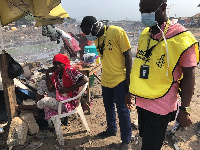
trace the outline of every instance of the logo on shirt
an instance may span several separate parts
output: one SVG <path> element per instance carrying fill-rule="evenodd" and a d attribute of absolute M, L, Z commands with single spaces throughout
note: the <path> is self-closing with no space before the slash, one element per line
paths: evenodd
<path fill-rule="evenodd" d="M 165 63 L 164 59 L 165 55 L 166 54 L 162 55 L 161 56 L 159 60 L 158 58 L 156 63 L 160 69 L 161 68 L 162 68 Z"/>
<path fill-rule="evenodd" d="M 145 57 L 146 51 L 140 50 L 139 50 L 138 51 L 136 55 L 136 59 L 137 58 L 144 60 L 147 58 Z M 146 61 L 147 62 L 151 61 L 150 60 L 150 56 L 153 54 L 151 52 L 149 56 Z"/>
<path fill-rule="evenodd" d="M 146 51 L 140 50 L 139 49 L 136 55 L 136 59 L 137 58 L 141 59 L 145 61 L 146 59 L 146 62 L 150 62 L 150 58 L 152 55 L 152 54 L 151 52 L 148 58 L 145 57 L 146 53 Z M 163 56 L 162 54 L 158 60 L 157 58 L 156 65 L 160 68 L 162 68 L 164 66 L 165 62 L 164 57 L 165 59 L 165 54 L 163 54 Z"/>
<path fill-rule="evenodd" d="M 108 49 L 108 50 L 112 50 L 112 46 L 113 46 L 111 42 L 111 40 L 109 40 L 107 45 Z"/>

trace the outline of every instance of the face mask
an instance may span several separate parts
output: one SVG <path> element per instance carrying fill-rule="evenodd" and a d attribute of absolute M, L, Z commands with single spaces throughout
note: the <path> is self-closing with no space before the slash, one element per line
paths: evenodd
<path fill-rule="evenodd" d="M 144 25 L 148 27 L 151 27 L 156 25 L 157 23 L 157 21 L 155 21 L 155 12 L 150 12 L 152 13 L 142 13 L 141 16 L 141 21 L 143 24 Z"/>
<path fill-rule="evenodd" d="M 87 39 L 91 41 L 94 41 L 98 38 L 96 36 L 92 36 L 91 33 L 89 35 L 85 35 Z"/>
<path fill-rule="evenodd" d="M 102 26 L 103 26 L 103 23 L 101 22 L 97 22 L 93 24 L 95 24 L 98 23 L 98 27 L 99 25 L 100 27 L 98 31 L 94 37 L 91 33 L 93 28 L 93 25 L 92 25 L 90 34 L 85 36 L 87 37 L 86 38 L 89 40 L 94 41 L 98 38 L 96 37 L 99 32 L 100 31 Z"/>
<path fill-rule="evenodd" d="M 141 16 L 141 21 L 145 26 L 150 27 L 154 26 L 158 23 L 157 22 L 155 19 L 155 14 L 162 4 L 157 8 L 158 9 L 154 12 L 148 13 L 142 13 Z"/>

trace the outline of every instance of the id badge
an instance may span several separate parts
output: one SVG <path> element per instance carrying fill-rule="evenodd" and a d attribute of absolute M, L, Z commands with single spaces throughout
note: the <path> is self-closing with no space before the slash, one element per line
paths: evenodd
<path fill-rule="evenodd" d="M 140 69 L 140 78 L 147 79 L 148 79 L 149 71 L 149 66 L 147 65 L 142 65 Z"/>

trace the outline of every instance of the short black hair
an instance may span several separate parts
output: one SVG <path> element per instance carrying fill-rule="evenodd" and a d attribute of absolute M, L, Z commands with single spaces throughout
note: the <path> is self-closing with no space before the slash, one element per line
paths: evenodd
<path fill-rule="evenodd" d="M 91 28 L 93 24 L 97 22 L 97 19 L 93 16 L 85 16 L 82 21 L 80 27 L 80 28 L 85 27 L 90 27 Z"/>
<path fill-rule="evenodd" d="M 163 3 L 167 2 L 167 0 L 155 0 L 155 4 L 157 5 L 161 5 Z"/>

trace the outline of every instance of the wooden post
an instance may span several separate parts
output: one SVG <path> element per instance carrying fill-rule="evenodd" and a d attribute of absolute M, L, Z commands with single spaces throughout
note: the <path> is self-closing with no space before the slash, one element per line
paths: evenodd
<path fill-rule="evenodd" d="M 16 117 L 17 115 L 18 117 L 18 113 L 15 108 L 16 104 L 17 104 L 15 90 L 14 81 L 8 77 L 8 62 L 7 58 L 5 54 L 1 54 L 0 57 L 0 72 L 1 70 L 2 83 L 3 87 L 4 95 L 6 106 L 8 121 L 8 125 L 10 125 L 12 118 Z"/>
<path fill-rule="evenodd" d="M 5 52 L 3 40 L 3 34 L 1 26 L 1 20 L 0 23 L 0 42 L 1 46 L 0 57 L 0 68 L 2 80 L 3 89 L 4 93 L 4 95 L 6 106 L 8 121 L 8 126 L 10 126 L 11 121 L 14 117 L 18 116 L 18 113 L 15 108 L 16 104 L 17 104 L 15 90 L 14 81 L 8 77 L 8 61 L 6 55 L 3 53 Z"/>
<path fill-rule="evenodd" d="M 88 110 L 88 114 L 91 114 L 90 105 L 91 107 L 91 97 L 90 93 L 89 80 L 89 72 L 87 72 L 88 81 L 87 90 L 87 96 Z"/>

